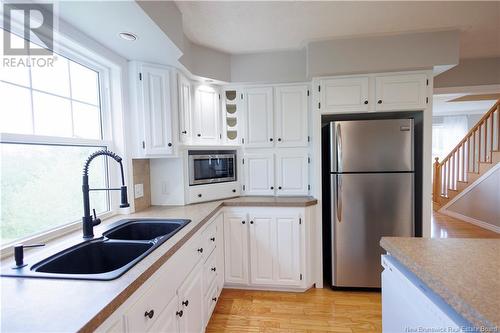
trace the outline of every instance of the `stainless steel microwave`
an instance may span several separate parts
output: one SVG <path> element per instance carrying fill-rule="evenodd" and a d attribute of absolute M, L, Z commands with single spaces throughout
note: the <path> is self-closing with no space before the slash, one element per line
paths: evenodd
<path fill-rule="evenodd" d="M 189 173 L 189 186 L 236 181 L 236 151 L 234 150 L 198 151 L 193 150 L 188 151 Z"/>

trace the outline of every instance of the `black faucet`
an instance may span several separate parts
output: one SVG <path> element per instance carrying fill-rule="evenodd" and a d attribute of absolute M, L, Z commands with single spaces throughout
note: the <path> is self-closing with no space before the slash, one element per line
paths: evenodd
<path fill-rule="evenodd" d="M 114 190 L 121 190 L 121 201 L 120 208 L 129 207 L 127 196 L 127 188 L 125 185 L 124 175 L 122 162 L 122 158 L 116 154 L 108 150 L 99 150 L 89 156 L 84 165 L 83 172 L 83 180 L 82 187 L 83 195 L 84 215 L 82 219 L 83 223 L 83 238 L 89 239 L 94 237 L 93 231 L 93 227 L 101 223 L 101 220 L 96 217 L 95 208 L 93 211 L 93 218 L 90 213 L 90 205 L 89 192 L 103 190 L 107 191 Z M 93 159 L 101 155 L 103 155 L 111 157 L 120 164 L 122 186 L 119 188 L 113 188 L 91 189 L 89 188 L 88 173 L 88 169 L 90 164 Z"/>

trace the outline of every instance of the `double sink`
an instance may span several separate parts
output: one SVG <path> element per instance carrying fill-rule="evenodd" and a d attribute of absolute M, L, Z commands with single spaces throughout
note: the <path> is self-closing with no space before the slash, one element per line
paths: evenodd
<path fill-rule="evenodd" d="M 53 255 L 31 266 L 20 269 L 2 270 L 2 276 L 27 277 L 54 278 L 96 280 L 114 280 L 123 274 L 189 223 L 191 220 L 175 219 L 160 220 L 146 219 L 134 219 L 132 220 L 123 220 L 116 223 L 108 230 L 103 233 L 102 237 L 82 242 Z"/>

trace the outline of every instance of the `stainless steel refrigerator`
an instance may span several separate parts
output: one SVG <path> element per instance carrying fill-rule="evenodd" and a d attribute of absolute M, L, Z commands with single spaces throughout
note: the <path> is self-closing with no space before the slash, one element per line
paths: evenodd
<path fill-rule="evenodd" d="M 332 285 L 338 287 L 357 287 L 380 288 L 382 268 L 380 262 L 381 249 L 379 243 L 381 236 L 414 236 L 414 176 L 413 119 L 386 119 L 377 120 L 334 121 L 330 123 L 331 228 L 332 264 Z"/>

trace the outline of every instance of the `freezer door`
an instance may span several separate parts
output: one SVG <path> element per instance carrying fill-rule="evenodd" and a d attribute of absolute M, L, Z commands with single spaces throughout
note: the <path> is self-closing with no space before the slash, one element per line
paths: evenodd
<path fill-rule="evenodd" d="M 342 174 L 332 175 L 332 261 L 332 280 L 334 286 L 345 287 L 380 287 L 380 280 L 382 268 L 380 264 L 380 256 L 383 252 L 379 242 L 382 236 L 394 236 L 409 237 L 414 235 L 413 210 L 413 173 L 384 173 L 382 174 Z"/>
<path fill-rule="evenodd" d="M 413 119 L 390 119 L 386 120 L 367 120 L 330 122 L 331 157 L 331 172 L 375 172 L 398 171 L 413 171 Z"/>

